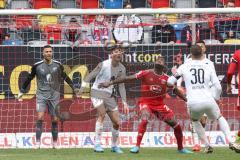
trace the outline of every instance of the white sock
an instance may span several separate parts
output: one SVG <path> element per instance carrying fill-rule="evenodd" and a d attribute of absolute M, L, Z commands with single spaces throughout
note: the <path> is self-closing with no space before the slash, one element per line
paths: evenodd
<path fill-rule="evenodd" d="M 112 147 L 118 146 L 117 145 L 119 134 L 119 130 L 117 130 L 113 128 L 112 129 Z"/>
<path fill-rule="evenodd" d="M 232 137 L 231 139 L 230 128 L 226 120 L 222 115 L 218 120 L 221 131 L 223 132 L 226 138 L 229 142 L 233 142 Z"/>
<path fill-rule="evenodd" d="M 101 137 L 103 129 L 103 123 L 101 123 L 97 121 L 96 123 L 95 130 L 95 144 L 101 144 Z"/>
<path fill-rule="evenodd" d="M 193 144 L 193 145 L 200 144 L 198 136 L 193 125 L 193 122 L 192 122 L 190 127 L 191 127 L 192 136 Z"/>
<path fill-rule="evenodd" d="M 204 129 L 199 121 L 194 121 L 193 124 L 193 126 L 198 136 L 204 143 L 206 147 L 210 145 L 209 144 L 205 133 L 205 129 Z"/>

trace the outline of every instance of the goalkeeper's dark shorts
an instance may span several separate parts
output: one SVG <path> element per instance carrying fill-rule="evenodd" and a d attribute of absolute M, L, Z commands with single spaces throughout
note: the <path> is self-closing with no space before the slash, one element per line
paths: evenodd
<path fill-rule="evenodd" d="M 36 101 L 36 111 L 39 112 L 45 112 L 47 107 L 48 109 L 48 113 L 53 116 L 56 116 L 55 109 L 58 104 L 59 106 L 59 99 L 54 100 L 50 100 L 37 98 Z"/>

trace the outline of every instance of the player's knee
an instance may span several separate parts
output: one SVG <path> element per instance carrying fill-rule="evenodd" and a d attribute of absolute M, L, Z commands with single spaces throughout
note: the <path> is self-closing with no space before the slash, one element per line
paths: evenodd
<path fill-rule="evenodd" d="M 120 122 L 116 122 L 114 123 L 113 124 L 113 128 L 117 130 L 118 130 L 120 126 Z"/>
<path fill-rule="evenodd" d="M 141 120 L 145 120 L 148 121 L 150 116 L 148 113 L 143 113 L 141 116 Z"/>
<path fill-rule="evenodd" d="M 44 114 L 39 113 L 37 117 L 37 120 L 42 120 L 43 122 L 44 118 Z"/>
<path fill-rule="evenodd" d="M 103 122 L 105 117 L 105 114 L 99 114 L 98 116 L 98 120 L 99 122 Z"/>

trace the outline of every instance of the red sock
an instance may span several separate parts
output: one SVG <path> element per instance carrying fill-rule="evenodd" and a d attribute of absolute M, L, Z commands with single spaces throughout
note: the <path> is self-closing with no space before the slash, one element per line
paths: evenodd
<path fill-rule="evenodd" d="M 143 120 L 139 123 L 138 127 L 138 131 L 137 142 L 136 146 L 140 147 L 141 142 L 143 137 L 146 130 L 146 129 L 148 122 L 147 120 Z"/>
<path fill-rule="evenodd" d="M 240 129 L 238 132 L 238 136 L 240 137 Z"/>
<path fill-rule="evenodd" d="M 178 151 L 179 150 L 183 149 L 183 145 L 182 140 L 183 142 L 183 136 L 181 127 L 178 123 L 174 128 L 174 134 L 176 138 L 178 147 Z"/>

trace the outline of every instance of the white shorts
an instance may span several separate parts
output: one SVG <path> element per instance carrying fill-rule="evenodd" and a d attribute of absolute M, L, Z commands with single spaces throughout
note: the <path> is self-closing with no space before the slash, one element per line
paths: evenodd
<path fill-rule="evenodd" d="M 189 111 L 191 119 L 195 120 L 199 120 L 204 114 L 205 113 L 209 119 L 214 120 L 218 119 L 221 115 L 220 110 L 216 102 L 215 101 L 211 101 L 209 102 L 193 103 L 189 103 L 188 106 Z"/>
<path fill-rule="evenodd" d="M 111 97 L 112 98 L 101 98 L 91 97 L 92 105 L 93 103 L 94 108 L 96 108 L 103 104 L 105 107 L 107 111 L 116 111 L 118 110 L 118 106 L 116 102 L 115 98 Z"/>

